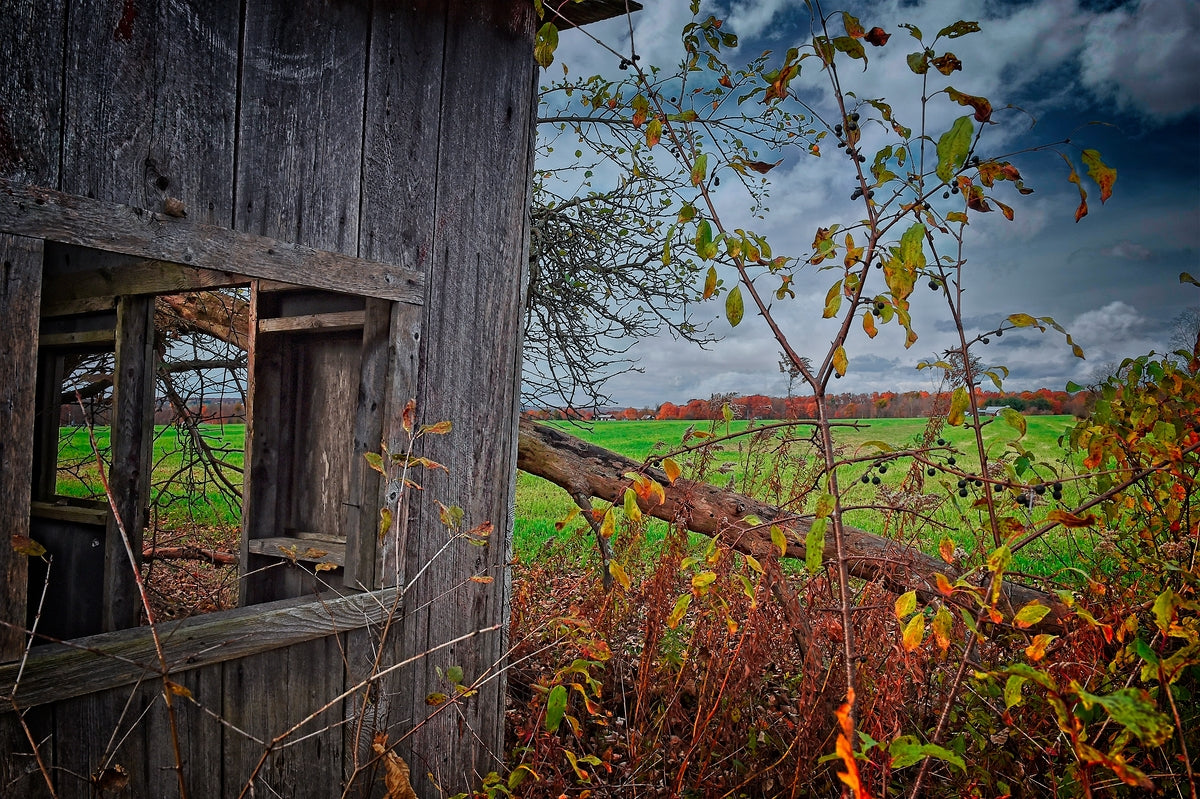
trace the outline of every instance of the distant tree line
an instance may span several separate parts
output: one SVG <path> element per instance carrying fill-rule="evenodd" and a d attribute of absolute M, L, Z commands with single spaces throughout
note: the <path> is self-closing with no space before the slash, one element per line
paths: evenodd
<path fill-rule="evenodd" d="M 612 408 L 596 410 L 571 408 L 533 409 L 524 412 L 528 417 L 543 420 L 563 419 L 589 421 L 610 419 L 619 420 L 653 419 L 710 420 L 722 418 L 723 408 L 728 403 L 735 418 L 773 420 L 812 418 L 816 415 L 816 399 L 812 396 L 773 397 L 761 394 L 746 395 L 718 394 L 706 399 L 693 399 L 683 404 L 664 402 L 656 408 Z M 927 417 L 938 412 L 937 404 L 940 394 L 928 391 L 892 392 L 848 393 L 827 396 L 827 404 L 834 418 L 854 419 Z M 980 406 L 1006 406 L 1028 415 L 1084 415 L 1094 400 L 1090 391 L 1071 392 L 1043 389 L 1033 391 L 1011 392 L 992 392 L 977 390 Z"/>

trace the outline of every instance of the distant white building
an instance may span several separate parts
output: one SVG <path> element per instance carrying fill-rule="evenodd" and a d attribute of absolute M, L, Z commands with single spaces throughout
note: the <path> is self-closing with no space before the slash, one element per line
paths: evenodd
<path fill-rule="evenodd" d="M 996 416 L 1009 406 L 1001 405 L 993 405 L 991 406 L 986 406 L 980 410 L 980 415 L 992 416 Z"/>

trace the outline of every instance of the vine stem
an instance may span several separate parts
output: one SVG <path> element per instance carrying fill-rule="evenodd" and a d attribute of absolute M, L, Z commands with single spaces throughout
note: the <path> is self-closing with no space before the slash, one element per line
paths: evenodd
<path fill-rule="evenodd" d="M 178 732 L 178 726 L 173 698 L 177 686 L 169 679 L 170 671 L 162 645 L 144 580 L 124 522 L 121 516 L 106 473 L 95 436 L 94 426 L 90 422 L 87 426 L 89 440 L 96 462 L 101 483 L 135 579 L 159 663 L 162 692 L 167 712 L 180 798 L 188 799 Z M 86 410 L 81 397 L 77 397 L 79 405 L 86 418 Z"/>

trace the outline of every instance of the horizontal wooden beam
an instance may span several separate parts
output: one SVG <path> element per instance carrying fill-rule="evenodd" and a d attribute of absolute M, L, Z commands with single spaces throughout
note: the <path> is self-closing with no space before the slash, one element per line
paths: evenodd
<path fill-rule="evenodd" d="M 160 624 L 158 630 L 170 672 L 174 674 L 380 623 L 396 609 L 400 598 L 399 589 L 340 596 L 332 594 L 279 601 L 197 616 L 174 623 Z M 138 627 L 76 639 L 68 644 L 54 644 L 32 650 L 25 664 L 15 696 L 17 706 L 23 709 L 156 678 L 160 670 L 150 628 Z M 10 696 L 21 664 L 15 662 L 0 666 L 0 696 Z M 0 705 L 0 715 L 12 712 L 12 704 Z"/>
<path fill-rule="evenodd" d="M 333 564 L 340 567 L 345 565 L 345 540 L 338 541 L 293 537 L 269 537 L 271 538 L 251 539 L 247 540 L 247 548 L 250 553 L 298 560 L 304 562 Z"/>
<path fill-rule="evenodd" d="M 365 318 L 365 311 L 346 311 L 304 315 L 292 317 L 260 318 L 258 322 L 258 333 L 263 333 L 312 331 L 317 332 L 329 332 L 362 329 Z"/>
<path fill-rule="evenodd" d="M 284 282 L 339 292 L 421 305 L 424 294 L 422 274 L 402 267 L 279 241 L 270 238 L 197 223 L 139 208 L 109 203 L 0 179 L 0 231 L 186 266 Z"/>
<path fill-rule="evenodd" d="M 36 500 L 31 503 L 31 515 L 37 518 L 59 520 L 79 524 L 86 524 L 103 527 L 107 524 L 110 511 L 107 506 L 98 507 L 84 506 L 76 504 L 60 504 Z"/>
<path fill-rule="evenodd" d="M 115 330 L 107 329 L 105 330 L 95 330 L 47 333 L 40 334 L 38 340 L 38 346 L 43 348 L 58 347 L 107 346 L 111 347 L 115 345 L 116 337 Z"/>
<path fill-rule="evenodd" d="M 43 307 L 98 298 L 108 298 L 124 295 L 180 293 L 249 284 L 251 277 L 234 272 L 197 268 L 166 261 L 156 261 L 124 256 L 124 260 L 97 268 L 61 273 L 48 268 L 44 276 Z"/>

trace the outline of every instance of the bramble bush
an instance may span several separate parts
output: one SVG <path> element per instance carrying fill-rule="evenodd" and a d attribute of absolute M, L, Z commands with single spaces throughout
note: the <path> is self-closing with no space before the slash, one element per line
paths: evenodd
<path fill-rule="evenodd" d="M 781 458 L 745 458 L 746 480 L 806 527 L 772 526 L 772 553 L 757 558 L 690 535 L 682 516 L 661 541 L 646 534 L 642 508 L 671 492 L 686 497 L 687 480 L 719 480 L 712 448 L 733 438 L 699 430 L 646 461 L 663 467 L 668 484 L 631 472 L 625 504 L 584 509 L 585 530 L 600 536 L 604 581 L 548 559 L 523 567 L 513 609 L 509 778 L 492 777 L 486 793 L 531 796 L 1065 796 L 1132 795 L 1168 786 L 1195 796 L 1200 660 L 1196 559 L 1200 520 L 1192 507 L 1200 441 L 1197 383 L 1200 350 L 1128 360 L 1096 393 L 1094 409 L 1063 438 L 1064 455 L 1053 460 L 1024 447 L 1025 418 L 1011 407 L 993 419 L 980 416 L 981 386 L 1002 390 L 1008 369 L 979 355 L 990 338 L 1016 330 L 1057 332 L 1078 357 L 1083 351 L 1054 319 L 1015 312 L 992 330 L 969 330 L 963 290 L 969 223 L 994 210 L 1011 221 L 1029 188 L 1017 160 L 1034 152 L 1057 154 L 1080 195 L 1075 221 L 1089 213 L 1083 171 L 1107 201 L 1118 175 L 1096 151 L 1061 140 L 1000 157 L 982 154 L 998 105 L 947 83 L 964 65 L 950 45 L 980 29 L 973 21 L 954 22 L 931 36 L 908 24 L 899 27 L 917 49 L 905 58 L 919 92 L 919 125 L 909 128 L 889 102 L 856 94 L 852 78 L 895 34 L 811 3 L 811 42 L 736 68 L 727 63 L 738 42 L 717 17 L 696 15 L 683 29 L 684 61 L 675 73 L 639 63 L 636 48 L 617 54 L 628 79 L 563 81 L 561 129 L 632 174 L 675 173 L 659 207 L 672 216 L 662 249 L 662 267 L 705 276 L 696 300 L 721 302 L 733 327 L 755 313 L 814 400 L 814 418 L 782 437 Z M 872 442 L 870 453 L 844 451 L 834 439 L 829 386 L 854 366 L 850 335 L 898 335 L 908 347 L 918 339 L 910 311 L 922 284 L 943 305 L 959 341 L 951 351 L 918 366 L 946 375 L 940 405 L 919 442 Z M 816 158 L 831 152 L 843 157 L 862 219 L 817 229 L 809 252 L 784 256 L 714 199 L 722 177 L 748 192 L 751 221 L 766 213 L 767 176 L 787 153 Z M 864 505 L 880 508 L 899 543 L 936 552 L 947 566 L 933 581 L 900 593 L 851 576 L 845 515 Z M 801 286 L 826 289 L 823 313 L 832 334 L 825 351 L 806 351 L 777 311 Z M 1034 579 L 1042 597 L 1015 608 L 1004 601 L 1007 583 Z M 1016 562 L 1050 553 L 1063 565 L 1035 578 L 1014 571 Z M 558 39 L 550 6 L 535 57 L 548 66 Z M 987 424 L 1009 425 L 1018 437 L 1000 450 L 983 445 Z M 940 433 L 947 426 L 969 430 L 974 445 L 953 447 Z M 900 491 L 870 478 L 891 467 L 906 472 Z M 944 129 L 928 128 L 946 106 L 963 112 Z M 781 557 L 791 545 L 807 551 L 803 567 Z M 802 67 L 820 81 L 799 90 Z"/>

